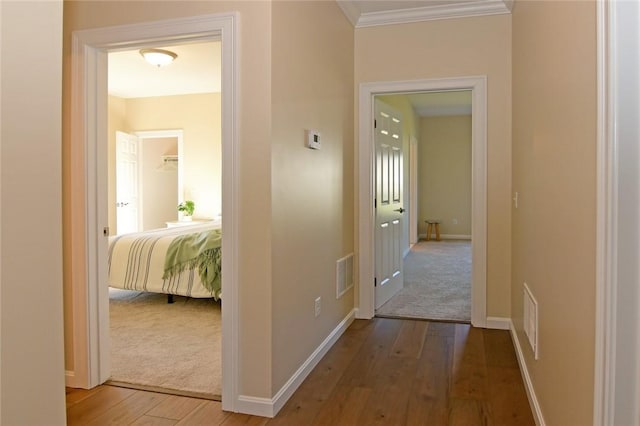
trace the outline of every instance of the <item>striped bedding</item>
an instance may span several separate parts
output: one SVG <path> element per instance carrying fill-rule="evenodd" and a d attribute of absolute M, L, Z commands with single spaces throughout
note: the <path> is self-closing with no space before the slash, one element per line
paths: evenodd
<path fill-rule="evenodd" d="M 204 231 L 210 229 L 218 229 L 222 226 L 219 220 L 203 224 L 158 229 L 136 233 L 114 236 L 109 238 L 108 266 L 109 286 L 122 289 L 186 296 L 196 298 L 209 298 L 214 296 L 201 283 L 197 268 L 183 271 L 167 279 L 163 279 L 166 252 L 172 240 L 179 235 Z"/>

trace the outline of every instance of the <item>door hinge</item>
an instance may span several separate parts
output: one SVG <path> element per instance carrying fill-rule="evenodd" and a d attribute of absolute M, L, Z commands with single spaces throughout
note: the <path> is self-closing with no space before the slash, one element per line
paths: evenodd
<path fill-rule="evenodd" d="M 374 209 L 377 208 L 377 198 L 374 198 Z"/>
<path fill-rule="evenodd" d="M 374 287 L 378 286 L 377 285 L 377 279 L 378 278 L 374 277 Z"/>
<path fill-rule="evenodd" d="M 106 237 L 110 235 L 110 231 L 109 227 L 104 227 L 103 230 L 103 235 Z"/>
<path fill-rule="evenodd" d="M 377 121 L 378 120 L 374 119 L 374 129 L 378 128 L 377 127 Z"/>

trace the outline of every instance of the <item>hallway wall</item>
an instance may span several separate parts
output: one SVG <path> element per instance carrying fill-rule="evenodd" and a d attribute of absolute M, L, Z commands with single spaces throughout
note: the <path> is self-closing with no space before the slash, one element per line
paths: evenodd
<path fill-rule="evenodd" d="M 359 28 L 355 29 L 355 83 L 357 88 L 360 83 L 487 75 L 487 162 L 487 316 L 510 318 L 511 232 L 511 69 L 511 15 L 497 15 Z M 359 138 L 357 126 L 355 140 Z M 356 117 L 360 116 L 356 106 Z"/>
<path fill-rule="evenodd" d="M 513 9 L 513 191 L 519 191 L 519 207 L 513 209 L 512 246 L 513 250 L 512 299 L 512 316 L 527 365 L 546 423 L 550 425 L 592 425 L 593 410 L 594 364 L 596 227 L 596 2 L 557 2 L 519 1 Z M 523 282 L 528 284 L 538 303 L 538 333 L 539 359 L 535 360 L 523 331 Z"/>

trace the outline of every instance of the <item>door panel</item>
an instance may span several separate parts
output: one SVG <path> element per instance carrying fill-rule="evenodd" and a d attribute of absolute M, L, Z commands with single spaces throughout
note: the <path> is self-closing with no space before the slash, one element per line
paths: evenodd
<path fill-rule="evenodd" d="M 402 240 L 403 208 L 403 163 L 402 140 L 402 119 L 401 114 L 376 98 L 375 103 L 374 141 L 376 156 L 375 172 L 376 180 L 375 261 L 375 275 L 376 279 L 375 302 L 376 309 L 381 306 L 403 287 L 402 256 L 401 244 Z"/>

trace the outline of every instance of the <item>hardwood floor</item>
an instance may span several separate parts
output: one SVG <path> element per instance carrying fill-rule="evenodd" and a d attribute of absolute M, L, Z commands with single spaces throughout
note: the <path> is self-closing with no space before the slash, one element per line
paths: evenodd
<path fill-rule="evenodd" d="M 67 389 L 67 416 L 69 425 L 269 425 L 465 425 L 535 425 L 508 331 L 478 329 L 461 324 L 377 318 L 370 321 L 356 320 L 307 378 L 275 418 L 270 419 L 234 413 L 223 412 L 218 402 L 101 385 L 93 390 Z"/>

